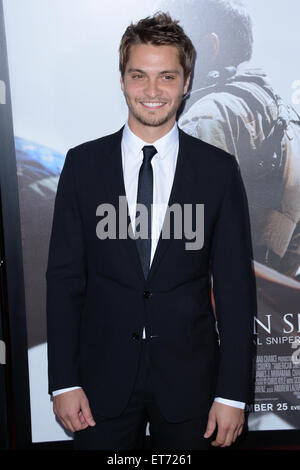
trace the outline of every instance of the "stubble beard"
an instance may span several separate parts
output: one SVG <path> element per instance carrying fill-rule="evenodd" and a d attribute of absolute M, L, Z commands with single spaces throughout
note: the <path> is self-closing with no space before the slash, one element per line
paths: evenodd
<path fill-rule="evenodd" d="M 132 104 L 126 93 L 124 93 L 127 104 L 130 111 L 134 118 L 143 125 L 153 127 L 158 127 L 164 124 L 175 116 L 180 106 L 182 101 L 181 97 L 176 100 L 173 107 L 169 109 L 169 111 L 166 115 L 161 117 L 149 116 L 147 117 L 140 113 L 138 111 Z M 136 101 L 139 102 L 140 100 Z"/>

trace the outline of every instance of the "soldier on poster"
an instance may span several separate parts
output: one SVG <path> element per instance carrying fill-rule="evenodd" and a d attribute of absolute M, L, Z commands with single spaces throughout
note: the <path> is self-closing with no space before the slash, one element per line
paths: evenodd
<path fill-rule="evenodd" d="M 300 265 L 300 117 L 292 107 L 285 104 L 278 94 L 274 91 L 267 75 L 262 69 L 248 67 L 248 62 L 252 57 L 253 41 L 252 21 L 241 0 L 187 0 L 180 2 L 173 0 L 162 0 L 155 6 L 169 11 L 187 27 L 190 35 L 196 45 L 197 53 L 192 89 L 186 98 L 185 108 L 179 120 L 179 126 L 187 133 L 226 150 L 237 158 L 245 181 L 251 214 L 253 246 L 256 261 L 271 267 L 288 276 L 295 278 Z"/>

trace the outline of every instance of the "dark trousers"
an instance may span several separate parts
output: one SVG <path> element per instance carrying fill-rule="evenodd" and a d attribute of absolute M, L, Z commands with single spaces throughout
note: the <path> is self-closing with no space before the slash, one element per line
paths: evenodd
<path fill-rule="evenodd" d="M 149 343 L 148 339 L 143 339 L 139 367 L 134 388 L 131 397 L 127 406 L 120 416 L 112 418 L 94 415 L 96 425 L 74 433 L 74 449 L 79 450 L 128 450 L 149 448 L 155 450 L 167 449 L 172 450 L 206 450 L 211 447 L 207 439 L 203 438 L 207 423 L 208 411 L 204 411 L 203 416 L 179 423 L 171 423 L 166 421 L 157 405 L 151 384 L 151 371 L 148 350 Z M 150 441 L 145 447 L 145 435 L 147 423 L 149 421 Z"/>

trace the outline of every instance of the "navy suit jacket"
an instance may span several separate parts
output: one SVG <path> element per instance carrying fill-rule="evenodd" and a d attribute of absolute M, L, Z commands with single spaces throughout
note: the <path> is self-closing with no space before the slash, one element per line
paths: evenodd
<path fill-rule="evenodd" d="M 121 149 L 122 128 L 115 133 L 80 145 L 68 151 L 58 185 L 55 203 L 47 270 L 47 315 L 49 391 L 79 385 L 86 392 L 93 413 L 111 417 L 119 415 L 127 404 L 137 372 L 144 325 L 150 342 L 150 353 L 154 391 L 162 413 L 170 422 L 178 422 L 200 415 L 216 396 L 247 402 L 251 386 L 252 341 L 253 319 L 255 312 L 255 280 L 253 268 L 250 225 L 247 199 L 239 167 L 234 156 L 189 135 L 179 129 L 179 150 L 174 179 L 168 206 L 175 204 L 204 204 L 204 244 L 200 250 L 187 250 L 185 243 L 192 242 L 184 234 L 181 239 L 175 238 L 172 226 L 170 239 L 160 236 L 148 276 L 144 277 L 135 240 L 130 237 L 118 238 L 119 222 L 118 218 L 119 196 L 126 196 L 123 176 Z M 104 203 L 112 204 L 116 210 L 116 238 L 99 239 L 95 228 L 101 218 L 96 213 L 98 206 Z M 218 331 L 217 335 L 210 288 L 213 287 Z M 127 206 L 127 227 L 131 223 Z"/>

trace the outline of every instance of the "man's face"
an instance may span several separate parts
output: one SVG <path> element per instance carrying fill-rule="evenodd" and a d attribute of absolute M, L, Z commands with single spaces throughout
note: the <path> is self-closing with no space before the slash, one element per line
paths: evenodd
<path fill-rule="evenodd" d="M 184 84 L 184 72 L 179 60 L 179 55 L 176 47 L 167 45 L 156 46 L 149 44 L 143 44 L 139 45 L 131 45 L 130 50 L 129 59 L 125 69 L 124 81 L 121 76 L 121 87 L 125 97 L 129 110 L 129 122 L 146 126 L 158 127 L 170 121 L 175 121 L 176 117 L 176 113 L 182 101 L 182 97 L 187 91 L 189 83 L 189 77 Z"/>

